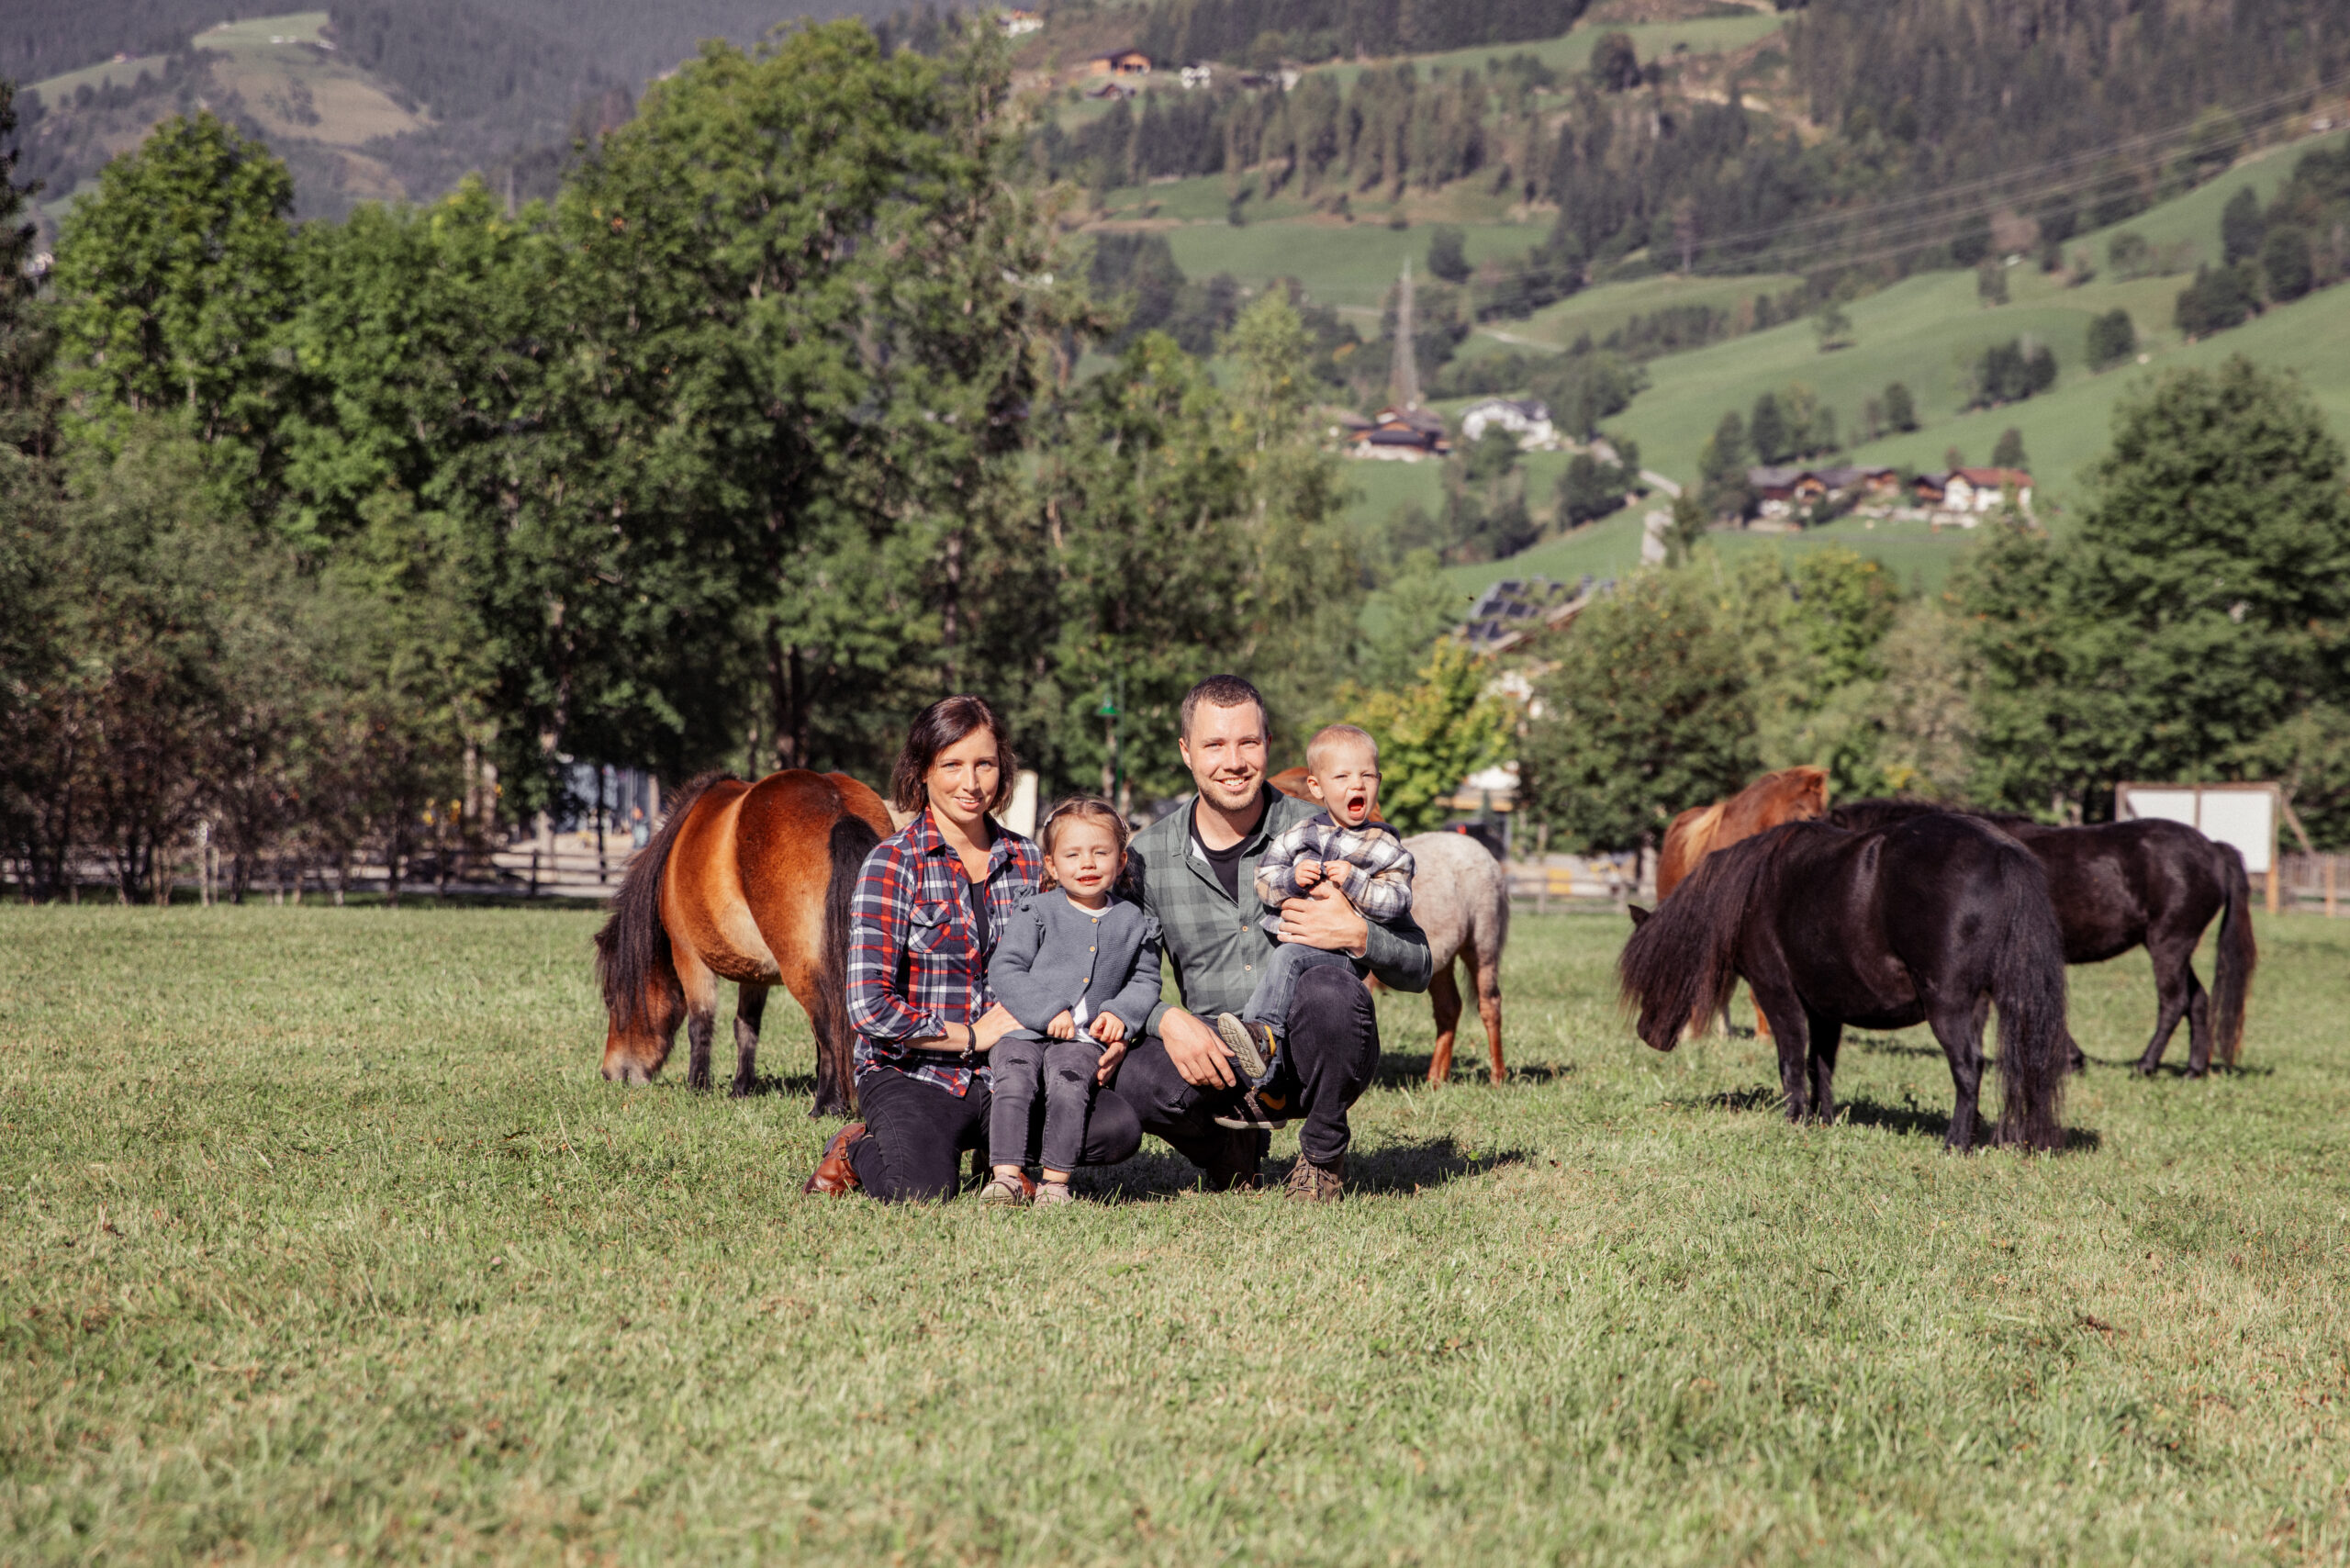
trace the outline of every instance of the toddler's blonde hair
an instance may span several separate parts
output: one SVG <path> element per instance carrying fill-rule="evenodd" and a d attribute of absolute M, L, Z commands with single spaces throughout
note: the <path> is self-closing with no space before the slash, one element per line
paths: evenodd
<path fill-rule="evenodd" d="M 1306 752 L 1308 772 L 1316 778 L 1320 777 L 1323 759 L 1334 749 L 1343 745 L 1358 744 L 1369 749 L 1375 765 L 1379 756 L 1378 744 L 1369 732 L 1353 724 L 1337 723 L 1323 726 L 1308 742 Z"/>

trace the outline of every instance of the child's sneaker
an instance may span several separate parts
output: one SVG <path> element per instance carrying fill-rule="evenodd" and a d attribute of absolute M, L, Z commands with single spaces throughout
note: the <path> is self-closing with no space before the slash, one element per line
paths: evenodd
<path fill-rule="evenodd" d="M 1038 1184 L 1024 1172 L 994 1172 L 979 1193 L 979 1202 L 988 1205 L 1018 1206 L 1027 1204 L 1036 1200 Z"/>
<path fill-rule="evenodd" d="M 1038 1184 L 1034 1200 L 1035 1205 L 1039 1207 L 1070 1204 L 1076 1202 L 1069 1183 L 1046 1181 Z"/>
<path fill-rule="evenodd" d="M 1231 1129 L 1270 1131 L 1286 1127 L 1286 1097 L 1270 1095 L 1258 1090 L 1250 1090 L 1228 1111 L 1212 1117 L 1215 1126 Z"/>
<path fill-rule="evenodd" d="M 1229 1013 L 1219 1014 L 1215 1026 L 1222 1041 L 1232 1053 L 1245 1081 L 1253 1086 L 1264 1083 L 1270 1077 L 1271 1067 L 1278 1053 L 1278 1044 L 1270 1025 L 1259 1023 L 1252 1025 Z"/>

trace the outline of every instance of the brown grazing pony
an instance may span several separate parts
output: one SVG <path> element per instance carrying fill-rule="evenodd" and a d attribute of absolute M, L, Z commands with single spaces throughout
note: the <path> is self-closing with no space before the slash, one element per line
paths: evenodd
<path fill-rule="evenodd" d="M 867 853 L 891 830 L 890 816 L 877 793 L 847 776 L 792 768 L 750 783 L 708 775 L 690 782 L 671 804 L 660 830 L 632 863 L 597 941 L 597 965 L 610 1021 L 601 1070 L 608 1080 L 644 1083 L 663 1068 L 682 1020 L 689 1039 L 688 1088 L 707 1091 L 720 980 L 738 983 L 733 1095 L 750 1093 L 761 1018 L 769 987 L 780 980 L 807 1011 L 815 1035 L 817 1065 L 813 1115 L 845 1114 L 853 1108 L 852 1044 L 845 1002 L 849 908 L 857 876 Z"/>
<path fill-rule="evenodd" d="M 1467 969 L 1489 1046 L 1492 1083 L 1505 1081 L 1498 969 L 1508 926 L 1509 901 L 1507 875 L 1483 844 L 1461 833 L 1418 834 L 1405 842 L 1416 858 L 1413 913 L 1431 946 L 1432 976 L 1428 990 L 1437 1036 L 1427 1081 L 1440 1086 L 1449 1078 L 1464 1002 L 1455 969 Z M 1282 794 L 1311 801 L 1306 768 L 1300 766 L 1271 775 L 1269 781 Z"/>
<path fill-rule="evenodd" d="M 1655 896 L 1662 902 L 1707 854 L 1783 823 L 1817 818 L 1827 811 L 1828 772 L 1813 766 L 1799 766 L 1764 775 L 1725 801 L 1680 812 L 1668 826 L 1659 856 Z"/>

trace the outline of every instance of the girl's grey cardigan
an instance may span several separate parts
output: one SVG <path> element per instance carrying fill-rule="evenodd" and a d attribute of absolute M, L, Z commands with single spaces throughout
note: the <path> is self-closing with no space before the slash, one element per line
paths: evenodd
<path fill-rule="evenodd" d="M 1054 1016 L 1084 1000 L 1091 1017 L 1108 1012 L 1121 1018 L 1132 1038 L 1140 1036 L 1161 991 L 1160 931 L 1158 922 L 1135 903 L 1115 896 L 1098 922 L 1074 905 L 1060 890 L 1046 889 L 1023 898 L 1008 922 L 989 967 L 989 983 L 995 995 L 1024 1028 L 1042 1036 Z"/>

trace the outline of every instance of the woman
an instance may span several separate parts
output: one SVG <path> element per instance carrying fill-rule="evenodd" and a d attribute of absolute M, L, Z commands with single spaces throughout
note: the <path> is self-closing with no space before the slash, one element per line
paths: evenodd
<path fill-rule="evenodd" d="M 878 1200 L 946 1199 L 957 1190 L 960 1154 L 986 1147 L 990 1096 L 985 1053 L 1017 1023 L 994 999 L 987 982 L 988 962 L 1018 900 L 1035 890 L 1043 865 L 1035 843 L 999 826 L 990 817 L 1011 796 L 1015 765 L 998 716 L 983 699 L 963 694 L 934 703 L 915 719 L 892 775 L 892 804 L 914 815 L 901 831 L 877 846 L 864 864 L 851 911 L 848 996 L 861 1121 L 833 1137 L 805 1191 L 837 1193 L 861 1188 Z M 1138 1149 L 1141 1127 L 1133 1110 L 1105 1088 L 1096 1097 L 1083 1143 L 1083 1164 L 1116 1164 Z M 1098 1076 L 1105 1082 L 1125 1053 L 1119 1045 L 1105 1048 Z"/>

